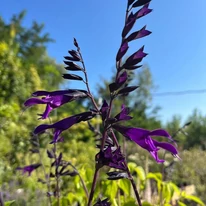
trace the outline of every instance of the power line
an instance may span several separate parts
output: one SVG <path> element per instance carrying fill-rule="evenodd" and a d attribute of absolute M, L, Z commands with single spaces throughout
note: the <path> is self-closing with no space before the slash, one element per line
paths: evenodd
<path fill-rule="evenodd" d="M 197 94 L 206 93 L 206 89 L 201 89 L 199 90 L 187 90 L 172 92 L 165 92 L 157 93 L 153 93 L 153 96 L 175 96 L 182 95 L 193 94 Z"/>

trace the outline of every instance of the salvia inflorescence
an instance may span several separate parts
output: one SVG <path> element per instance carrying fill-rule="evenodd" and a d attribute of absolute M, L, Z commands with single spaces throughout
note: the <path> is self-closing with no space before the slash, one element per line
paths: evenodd
<path fill-rule="evenodd" d="M 127 85 L 128 75 L 129 71 L 138 69 L 142 66 L 140 63 L 147 55 L 144 51 L 144 45 L 123 61 L 122 60 L 129 49 L 129 44 L 133 41 L 151 34 L 151 32 L 146 29 L 146 25 L 138 31 L 130 32 L 138 19 L 148 14 L 153 10 L 149 8 L 150 0 L 128 0 L 125 18 L 125 24 L 122 31 L 121 38 L 122 36 L 120 47 L 116 55 L 116 76 L 115 81 L 109 84 L 110 98 L 108 102 L 105 99 L 100 107 L 96 102 L 90 90 L 87 73 L 80 47 L 76 39 L 74 39 L 74 45 L 75 49 L 68 51 L 69 55 L 64 57 L 67 73 L 63 74 L 64 79 L 80 81 L 85 84 L 85 90 L 75 89 L 70 89 L 54 91 L 37 91 L 32 94 L 33 97 L 30 98 L 23 104 L 27 107 L 39 104 L 44 104 L 46 108 L 44 112 L 39 115 L 41 120 L 49 117 L 51 111 L 63 105 L 79 99 L 86 98 L 90 100 L 93 106 L 90 110 L 77 114 L 75 114 L 52 124 L 42 124 L 36 127 L 33 132 L 34 136 L 43 133 L 47 130 L 52 129 L 53 137 L 49 143 L 54 145 L 53 151 L 47 150 L 48 157 L 53 160 L 52 167 L 55 167 L 55 172 L 49 175 L 57 178 L 57 184 L 59 184 L 58 179 L 61 176 L 68 175 L 73 176 L 79 174 L 69 162 L 64 162 L 62 152 L 58 156 L 56 149 L 56 145 L 68 140 L 63 138 L 62 133 L 67 132 L 70 127 L 83 121 L 88 121 L 89 129 L 92 130 L 100 137 L 97 142 L 97 147 L 99 150 L 95 156 L 95 169 L 94 176 L 90 192 L 88 195 L 88 206 L 92 205 L 98 174 L 100 169 L 105 166 L 115 169 L 107 174 L 109 180 L 115 180 L 123 178 L 128 178 L 131 182 L 138 204 L 141 205 L 141 201 L 131 174 L 128 168 L 126 160 L 119 143 L 116 137 L 116 133 L 120 133 L 124 139 L 124 137 L 138 145 L 149 152 L 158 163 L 163 163 L 165 160 L 158 158 L 158 152 L 161 147 L 166 150 L 176 157 L 178 157 L 178 152 L 171 136 L 164 129 L 158 129 L 151 131 L 142 128 L 125 126 L 124 122 L 133 119 L 129 114 L 129 108 L 123 104 L 118 114 L 112 116 L 112 109 L 113 103 L 118 96 L 126 95 L 139 88 L 137 85 Z M 102 131 L 96 131 L 89 121 L 97 116 L 100 116 L 102 120 Z M 34 170 L 41 166 L 41 162 L 27 166 L 18 169 L 30 175 Z M 111 205 L 108 199 L 98 199 L 94 205 L 102 205 L 107 206 Z M 167 138 L 170 143 L 164 142 L 160 142 L 154 139 L 155 136 L 161 136 Z M 72 73 L 78 71 L 83 73 L 84 78 Z M 60 194 L 58 187 L 53 194 L 59 198 Z M 66 168 L 70 166 L 73 167 L 72 171 Z"/>

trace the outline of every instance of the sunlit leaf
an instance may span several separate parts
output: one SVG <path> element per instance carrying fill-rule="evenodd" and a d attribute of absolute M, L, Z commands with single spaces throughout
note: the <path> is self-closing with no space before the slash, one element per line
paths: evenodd
<path fill-rule="evenodd" d="M 121 188 L 126 195 L 130 196 L 130 192 L 131 186 L 130 181 L 126 179 L 122 179 L 118 181 L 118 185 L 120 189 Z"/>

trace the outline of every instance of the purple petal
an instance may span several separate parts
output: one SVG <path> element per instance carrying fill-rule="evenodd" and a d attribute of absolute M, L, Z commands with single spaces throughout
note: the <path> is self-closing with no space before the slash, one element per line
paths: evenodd
<path fill-rule="evenodd" d="M 29 177 L 30 176 L 32 172 L 33 171 L 42 165 L 38 163 L 36 164 L 34 164 L 23 167 L 19 167 L 15 168 L 18 170 L 22 170 L 23 174 L 27 172 L 28 172 Z"/>
<path fill-rule="evenodd" d="M 130 112 L 129 108 L 125 107 L 124 103 L 121 108 L 121 112 L 115 116 L 115 120 L 116 118 L 118 121 L 122 121 L 126 120 L 124 121 L 132 119 L 131 115 L 130 117 L 129 114 L 129 110 Z"/>
<path fill-rule="evenodd" d="M 142 60 L 147 54 L 143 52 L 144 48 L 144 47 L 145 46 L 141 47 L 138 51 L 134 53 L 126 60 L 125 64 L 128 66 L 136 65 L 137 64 L 142 61 Z"/>
<path fill-rule="evenodd" d="M 59 95 L 51 97 L 51 99 L 50 103 L 53 108 L 59 107 L 60 106 L 64 104 L 73 100 L 73 97 L 72 96 L 62 95 Z"/>
<path fill-rule="evenodd" d="M 46 104 L 50 101 L 46 99 L 31 98 L 29 99 L 24 102 L 24 106 L 28 107 L 31 106 L 38 104 Z"/>
<path fill-rule="evenodd" d="M 142 17 L 148 14 L 153 10 L 148 8 L 149 6 L 149 4 L 147 4 L 145 5 L 139 10 L 133 15 L 135 15 L 137 19 Z"/>
<path fill-rule="evenodd" d="M 159 159 L 157 151 L 150 151 L 150 153 L 152 156 L 157 162 L 158 163 L 163 163 L 164 161 L 165 160 Z"/>
<path fill-rule="evenodd" d="M 46 91 L 37 91 L 32 94 L 32 96 L 49 96 L 47 95 L 52 96 L 61 95 L 73 93 L 75 90 L 59 90 L 50 92 Z"/>
<path fill-rule="evenodd" d="M 148 134 L 151 136 L 161 136 L 166 137 L 170 139 L 172 139 L 172 138 L 169 133 L 165 130 L 161 129 L 157 129 L 152 131 Z"/>
<path fill-rule="evenodd" d="M 34 131 L 34 134 L 38 134 L 43 132 L 47 129 L 52 128 L 51 125 L 43 124 L 38 126 L 37 126 Z"/>
<path fill-rule="evenodd" d="M 113 128 L 119 132 L 124 136 L 130 139 L 130 140 L 137 141 L 141 140 L 147 137 L 149 133 L 149 130 L 147 130 L 139 128 L 126 127 L 121 125 L 114 125 Z"/>
<path fill-rule="evenodd" d="M 119 87 L 123 85 L 127 80 L 127 73 L 125 70 L 124 73 L 123 71 L 117 79 L 116 82 L 119 86 Z"/>
<path fill-rule="evenodd" d="M 125 38 L 126 36 L 132 28 L 135 23 L 136 19 L 136 15 L 135 15 L 131 12 L 127 20 L 125 27 L 123 29 L 122 33 L 122 37 Z"/>
<path fill-rule="evenodd" d="M 118 51 L 116 58 L 116 61 L 118 61 L 124 56 L 127 51 L 129 47 L 127 41 L 126 41 L 124 42 L 123 42 L 119 50 Z"/>
<path fill-rule="evenodd" d="M 48 103 L 46 107 L 46 108 L 43 114 L 42 114 L 40 119 L 46 119 L 49 115 L 50 113 L 53 109 Z"/>
<path fill-rule="evenodd" d="M 59 138 L 60 133 L 61 135 L 62 130 L 60 130 L 56 129 L 54 133 L 54 137 L 52 142 L 54 143 L 58 142 Z"/>
<path fill-rule="evenodd" d="M 149 152 L 150 152 L 150 153 L 157 162 L 160 163 L 164 162 L 164 160 L 159 159 L 158 156 L 158 150 L 159 150 L 154 143 L 153 139 L 149 138 L 145 139 L 143 139 L 139 141 L 135 141 L 138 145 L 145 149 Z"/>
<path fill-rule="evenodd" d="M 102 114 L 103 115 L 101 115 L 103 120 L 105 120 L 105 118 L 106 118 L 109 107 L 108 103 L 107 103 L 105 99 L 103 102 L 103 104 L 100 110 Z"/>
<path fill-rule="evenodd" d="M 81 117 L 76 116 L 72 116 L 67 118 L 66 118 L 55 123 L 49 126 L 51 127 L 49 128 L 53 128 L 58 129 L 64 131 L 62 130 L 66 130 L 68 129 L 73 125 L 79 121 L 77 120 Z"/>
<path fill-rule="evenodd" d="M 154 144 L 156 147 L 160 147 L 170 152 L 174 155 L 177 155 L 178 153 L 177 149 L 171 144 L 169 143 L 163 142 L 159 142 L 155 140 L 153 140 Z"/>
<path fill-rule="evenodd" d="M 120 95 L 128 95 L 128 93 L 132 92 L 138 88 L 140 86 L 129 86 L 125 87 L 119 90 L 117 94 Z"/>
<path fill-rule="evenodd" d="M 146 31 L 146 26 L 145 26 L 140 30 L 138 31 L 133 33 L 130 35 L 129 36 L 127 39 L 128 42 L 136 39 L 144 37 L 150 34 L 151 34 L 151 32 L 147 30 Z"/>

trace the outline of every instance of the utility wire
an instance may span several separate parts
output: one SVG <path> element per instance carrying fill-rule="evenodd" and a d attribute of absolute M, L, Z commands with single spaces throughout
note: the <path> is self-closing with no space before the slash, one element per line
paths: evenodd
<path fill-rule="evenodd" d="M 206 89 L 202 89 L 198 90 L 186 90 L 182 91 L 170 92 L 153 93 L 153 96 L 176 96 L 180 95 L 195 94 L 199 94 L 206 93 Z"/>

